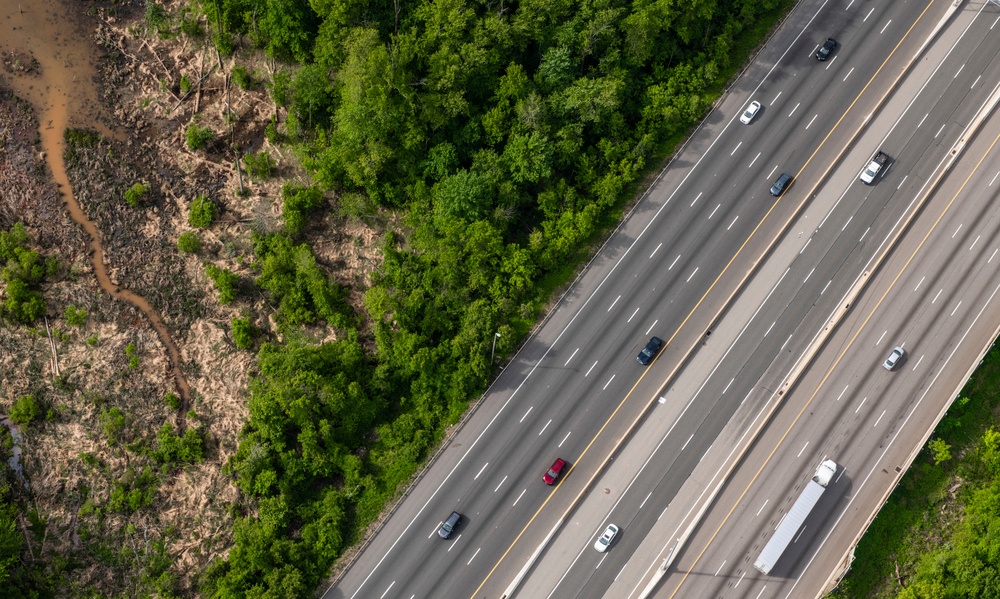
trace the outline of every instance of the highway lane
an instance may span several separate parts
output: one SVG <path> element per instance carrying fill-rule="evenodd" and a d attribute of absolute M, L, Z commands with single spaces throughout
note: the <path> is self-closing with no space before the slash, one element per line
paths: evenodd
<path fill-rule="evenodd" d="M 906 465 L 916 437 L 916 444 L 964 381 L 968 365 L 976 363 L 980 350 L 992 341 L 998 320 L 995 298 L 996 254 L 1000 238 L 990 182 L 996 177 L 998 161 L 993 157 L 989 169 L 981 169 L 914 259 L 906 251 L 879 275 L 876 285 L 908 267 L 893 292 L 869 319 L 870 310 L 882 291 L 878 288 L 857 305 L 853 325 L 870 325 L 863 329 L 848 328 L 826 347 L 826 366 L 850 349 L 846 335 L 862 330 L 853 348 L 827 379 L 801 384 L 730 485 L 691 544 L 691 550 L 681 553 L 679 572 L 695 569 L 678 596 L 813 596 L 865 521 L 894 483 L 898 465 Z M 749 567 L 785 510 L 824 454 L 847 466 L 846 482 L 840 482 L 828 494 L 850 502 L 862 482 L 877 474 L 855 506 L 855 514 L 864 514 L 835 532 L 841 544 L 822 547 L 826 553 L 813 558 L 807 549 L 814 535 L 828 532 L 821 517 L 802 536 L 772 577 L 764 577 Z M 797 426 L 791 429 L 776 455 L 744 496 L 701 560 L 691 564 L 707 534 L 717 529 L 712 519 L 735 503 L 733 495 L 745 489 L 745 479 L 758 469 L 801 407 L 795 403 L 819 388 Z M 971 149 L 963 171 L 956 170 L 899 248 L 908 250 L 956 193 L 955 188 L 980 156 Z M 891 346 L 900 343 L 911 350 L 910 359 L 898 373 L 885 373 L 878 365 Z M 990 64 L 983 76 L 997 80 L 996 55 L 986 55 L 980 46 L 975 58 Z M 814 564 L 805 583 L 795 587 L 802 565 Z M 678 576 L 672 576 L 657 596 L 671 596 Z M 834 513 L 829 520 L 837 520 L 837 503 L 819 506 Z M 993 137 L 983 136 L 974 149 L 980 151 Z M 820 356 L 815 371 L 826 373 Z M 985 131 L 996 131 L 996 119 Z M 986 25 L 997 21 L 994 12 Z M 983 305 L 992 310 L 983 317 Z"/>
<path fill-rule="evenodd" d="M 745 200 L 765 196 L 773 166 L 756 161 L 734 192 L 728 188 L 736 177 L 719 179 L 718 172 L 734 171 L 733 163 L 746 167 L 748 157 L 719 149 L 748 130 L 725 125 L 741 106 L 727 114 L 715 113 L 704 131 L 714 136 L 695 138 L 678 162 L 682 168 L 663 177 L 594 262 L 492 390 L 487 403 L 457 435 L 366 552 L 328 596 L 378 595 L 393 596 L 454 596 L 484 574 L 480 564 L 494 564 L 533 512 L 547 500 L 549 489 L 536 480 L 557 452 L 575 461 L 641 373 L 631 360 L 648 331 L 673 330 L 711 281 L 770 205 Z M 788 111 L 787 123 L 806 139 L 830 129 L 829 110 L 820 118 L 798 107 L 831 108 L 836 102 L 821 81 L 809 87 L 804 78 L 778 99 Z M 459 509 L 469 518 L 449 544 L 432 537 L 437 523 L 452 509 Z M 662 218 L 625 258 L 635 262 L 611 271 L 666 199 L 671 198 L 670 219 Z M 664 193 L 685 177 L 700 156 L 709 156 L 714 170 L 697 172 L 687 183 L 692 192 Z M 565 483 L 570 489 L 551 501 L 553 509 L 567 505 L 574 486 L 586 480 L 586 470 L 572 473 Z M 768 144 L 788 145 L 782 126 L 772 127 L 759 140 L 762 154 L 769 154 Z M 804 61 L 815 41 L 801 37 L 792 44 Z M 627 423 L 641 408 L 641 401 L 623 407 L 619 420 Z M 590 450 L 597 456 L 613 442 L 614 428 Z M 639 397 L 652 397 L 658 384 L 652 380 L 636 391 Z M 663 377 L 674 347 L 652 370 Z M 545 531 L 531 531 L 524 541 L 537 541 Z M 592 298 L 588 293 L 603 279 L 605 283 Z M 713 139 L 719 140 L 708 154 L 705 146 Z M 708 201 L 724 194 L 728 202 Z M 822 70 L 828 76 L 839 71 Z"/>
<path fill-rule="evenodd" d="M 761 390 L 775 389 L 798 353 L 788 339 L 799 339 L 799 345 L 807 342 L 831 312 L 831 306 L 884 242 L 891 225 L 898 225 L 897 191 L 921 180 L 901 173 L 894 179 L 887 175 L 878 186 L 865 188 L 854 180 L 858 171 L 849 160 L 843 165 L 845 188 L 835 203 L 838 210 L 823 215 L 820 227 L 830 233 L 825 241 L 821 232 L 809 239 L 781 278 L 786 289 L 769 292 L 769 303 L 743 334 L 743 348 L 728 353 L 720 369 L 728 375 L 705 382 L 702 388 L 678 395 L 697 403 L 729 401 L 743 403 L 759 384 Z M 643 480 L 627 490 L 631 496 L 613 504 L 612 520 L 629 531 L 616 548 L 614 559 L 589 551 L 589 541 L 603 528 L 602 511 L 582 531 L 566 527 L 567 544 L 577 547 L 571 552 L 553 543 L 553 552 L 574 557 L 574 569 L 566 572 L 555 596 L 591 596 L 596 588 L 608 587 L 612 578 L 620 578 L 629 558 L 675 491 L 664 489 L 664 468 L 677 460 L 697 460 L 700 456 L 685 450 L 693 437 L 687 434 L 688 429 L 703 435 L 704 425 L 698 422 L 694 427 L 676 427 L 684 433 L 662 440 L 652 439 L 645 444 L 658 449 L 652 473 L 646 467 L 631 474 Z M 979 46 L 994 46 L 985 34 L 986 27 L 981 26 L 962 38 L 934 77 L 921 92 L 922 96 L 950 109 L 951 114 L 944 114 L 941 122 L 948 122 L 982 100 L 966 94 L 982 79 L 997 79 L 995 72 L 977 70 L 983 65 L 973 64 L 957 77 L 969 55 L 984 58 Z M 914 164 L 918 173 L 926 168 L 919 159 L 922 154 L 933 154 L 943 136 L 933 129 L 904 121 L 898 131 L 907 142 L 889 139 L 905 158 L 897 162 Z M 546 575 L 550 572 L 564 572 L 566 561 L 546 560 L 539 567 L 540 574 L 527 585 L 535 596 L 546 596 L 542 591 L 561 578 Z M 617 468 L 639 467 L 649 455 L 619 459 Z M 862 166 L 878 140 L 864 141 L 872 144 L 857 161 Z M 769 335 L 776 336 L 769 349 L 763 346 Z M 788 351 L 774 356 L 780 341 Z M 623 596 L 623 588 L 617 588 L 607 596 Z M 762 370 L 770 362 L 770 375 L 758 376 Z M 603 480 L 595 488 L 614 488 Z M 918 113 L 920 121 L 927 121 L 926 113 Z M 607 479 L 622 478 L 610 472 Z M 645 517 L 634 515 L 644 508 Z M 610 503 L 598 497 L 594 503 Z M 853 201 L 866 196 L 865 202 Z M 715 439 L 714 431 L 707 436 Z"/>

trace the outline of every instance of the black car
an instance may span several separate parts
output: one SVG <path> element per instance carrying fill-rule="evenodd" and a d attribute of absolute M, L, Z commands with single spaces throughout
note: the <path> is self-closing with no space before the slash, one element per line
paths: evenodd
<path fill-rule="evenodd" d="M 826 42 L 817 50 L 815 56 L 818 61 L 826 61 L 828 58 L 838 46 L 838 42 L 832 38 L 828 38 Z"/>
<path fill-rule="evenodd" d="M 782 173 L 770 188 L 770 194 L 776 197 L 780 196 L 788 186 L 792 180 L 793 176 L 787 173 Z"/>
<path fill-rule="evenodd" d="M 650 340 L 640 352 L 637 357 L 638 362 L 643 365 L 648 365 L 658 354 L 661 350 L 664 344 L 663 340 L 654 336 Z"/>

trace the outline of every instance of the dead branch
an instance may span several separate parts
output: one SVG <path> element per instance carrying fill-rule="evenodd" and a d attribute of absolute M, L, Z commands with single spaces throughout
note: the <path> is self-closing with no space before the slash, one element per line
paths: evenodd
<path fill-rule="evenodd" d="M 211 76 L 215 69 L 215 64 L 209 71 L 209 72 L 200 78 L 196 86 L 194 86 L 171 108 L 169 112 L 172 112 L 178 108 L 200 85 L 204 80 Z"/>

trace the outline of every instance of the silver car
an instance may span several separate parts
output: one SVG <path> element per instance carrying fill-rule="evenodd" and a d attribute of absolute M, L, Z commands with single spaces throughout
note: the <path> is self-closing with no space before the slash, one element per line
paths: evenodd
<path fill-rule="evenodd" d="M 897 346 L 892 351 L 883 363 L 883 367 L 888 371 L 892 371 L 902 362 L 906 355 L 906 351 L 901 347 Z"/>
<path fill-rule="evenodd" d="M 752 101 L 748 106 L 743 113 L 740 118 L 741 123 L 746 124 L 750 124 L 757 114 L 760 109 L 761 105 L 758 101 Z"/>

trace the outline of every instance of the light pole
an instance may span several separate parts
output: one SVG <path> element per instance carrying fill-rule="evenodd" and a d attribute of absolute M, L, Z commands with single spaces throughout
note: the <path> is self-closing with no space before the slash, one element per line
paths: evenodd
<path fill-rule="evenodd" d="M 501 336 L 500 332 L 496 332 L 493 341 L 491 353 L 491 366 L 492 366 L 495 354 L 495 348 L 497 339 L 501 337 Z"/>

